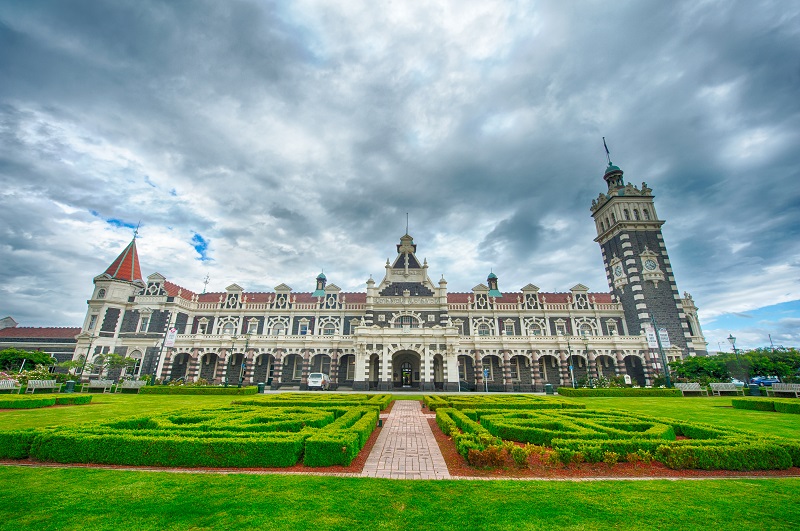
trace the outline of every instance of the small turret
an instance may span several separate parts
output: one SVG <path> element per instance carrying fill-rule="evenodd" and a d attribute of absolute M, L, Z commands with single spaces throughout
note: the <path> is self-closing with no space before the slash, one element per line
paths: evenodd
<path fill-rule="evenodd" d="M 316 278 L 316 286 L 315 290 L 312 295 L 314 297 L 325 297 L 325 290 L 327 279 L 324 273 L 320 273 Z"/>
<path fill-rule="evenodd" d="M 489 289 L 489 294 L 488 292 L 489 297 L 500 298 L 504 297 L 498 288 L 498 277 L 491 271 L 488 277 L 487 276 L 487 281 Z"/>

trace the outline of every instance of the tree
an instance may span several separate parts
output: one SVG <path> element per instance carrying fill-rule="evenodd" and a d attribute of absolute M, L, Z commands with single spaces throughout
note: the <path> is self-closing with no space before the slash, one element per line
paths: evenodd
<path fill-rule="evenodd" d="M 697 356 L 688 358 L 681 360 L 670 362 L 670 368 L 677 377 L 704 383 L 710 381 L 718 381 L 727 380 L 730 376 L 729 371 L 723 358 L 719 357 L 701 357 Z"/>
<path fill-rule="evenodd" d="M 20 349 L 11 348 L 0 351 L 0 367 L 4 370 L 21 370 L 23 362 L 32 369 L 37 365 L 49 366 L 54 364 L 54 361 L 49 354 L 39 351 L 28 351 Z"/>

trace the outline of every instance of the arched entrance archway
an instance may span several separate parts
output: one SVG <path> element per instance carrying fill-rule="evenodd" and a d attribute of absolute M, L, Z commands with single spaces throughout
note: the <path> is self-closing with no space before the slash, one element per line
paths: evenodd
<path fill-rule="evenodd" d="M 615 367 L 616 366 L 614 358 L 608 355 L 600 355 L 596 357 L 597 376 L 601 378 L 611 379 L 616 376 L 616 372 Z"/>
<path fill-rule="evenodd" d="M 546 354 L 539 357 L 539 365 L 540 373 L 543 384 L 550 384 L 556 389 L 560 384 L 560 364 L 558 358 L 555 356 Z"/>
<path fill-rule="evenodd" d="M 206 353 L 201 357 L 200 378 L 205 380 L 210 383 L 215 383 L 216 370 L 219 359 L 218 355 L 215 353 Z"/>
<path fill-rule="evenodd" d="M 499 392 L 505 391 L 503 375 L 503 366 L 502 359 L 495 355 L 487 355 L 482 358 L 482 366 L 484 378 L 484 389 L 477 389 L 481 391 L 485 390 Z"/>
<path fill-rule="evenodd" d="M 299 354 L 289 354 L 284 359 L 282 370 L 282 384 L 295 385 L 300 385 L 302 379 L 303 359 Z"/>
<path fill-rule="evenodd" d="M 370 355 L 369 362 L 369 389 L 378 389 L 379 384 L 380 364 L 380 359 L 378 355 L 374 353 Z"/>
<path fill-rule="evenodd" d="M 184 379 L 185 380 L 189 364 L 190 356 L 188 353 L 180 353 L 173 358 L 172 368 L 170 372 L 170 380 Z"/>
<path fill-rule="evenodd" d="M 339 387 L 343 386 L 352 387 L 355 377 L 355 356 L 352 354 L 347 354 L 340 357 L 339 361 L 338 378 Z"/>
<path fill-rule="evenodd" d="M 393 375 L 392 381 L 395 388 L 404 389 L 420 388 L 420 357 L 418 353 L 408 350 L 404 351 L 400 351 L 394 354 L 392 359 Z"/>
<path fill-rule="evenodd" d="M 516 355 L 510 358 L 510 372 L 511 380 L 513 385 L 514 391 L 525 392 L 531 392 L 533 389 L 533 385 L 530 360 L 526 356 L 520 355 Z"/>
<path fill-rule="evenodd" d="M 458 358 L 459 384 L 459 391 L 474 391 L 476 387 L 475 373 L 474 360 L 472 356 L 466 355 L 459 355 Z"/>
<path fill-rule="evenodd" d="M 271 386 L 274 372 L 275 357 L 271 354 L 263 354 L 256 357 L 253 375 L 254 383 L 265 383 Z"/>
<path fill-rule="evenodd" d="M 627 355 L 624 359 L 626 373 L 631 376 L 633 383 L 642 387 L 646 385 L 645 373 L 642 361 L 637 355 Z"/>
<path fill-rule="evenodd" d="M 327 354 L 316 354 L 312 359 L 309 372 L 322 373 L 330 375 L 331 360 L 331 356 Z"/>
<path fill-rule="evenodd" d="M 442 354 L 436 354 L 433 358 L 433 370 L 434 390 L 444 390 L 444 360 Z"/>

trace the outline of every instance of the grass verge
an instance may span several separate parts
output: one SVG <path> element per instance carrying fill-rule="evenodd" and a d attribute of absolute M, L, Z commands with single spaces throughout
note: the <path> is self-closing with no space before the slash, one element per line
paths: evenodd
<path fill-rule="evenodd" d="M 735 528 L 785 529 L 797 522 L 800 507 L 796 494 L 800 488 L 799 479 L 680 481 L 524 482 L 510 481 L 396 481 L 380 479 L 292 476 L 184 474 L 154 472 L 0 467 L 0 520 L 6 528 L 48 530 L 77 528 L 98 530 L 109 529 L 165 530 L 180 529 L 378 529 L 410 531 L 428 529 L 536 530 L 543 529 L 656 529 Z"/>

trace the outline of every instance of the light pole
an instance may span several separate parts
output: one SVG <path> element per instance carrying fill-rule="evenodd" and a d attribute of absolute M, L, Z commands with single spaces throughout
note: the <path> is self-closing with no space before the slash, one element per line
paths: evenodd
<path fill-rule="evenodd" d="M 655 334 L 661 362 L 664 368 L 665 380 L 667 389 L 672 387 L 672 386 L 668 363 L 663 347 L 660 334 L 657 323 L 655 317 L 651 315 L 651 322 L 653 330 Z"/>
<path fill-rule="evenodd" d="M 569 352 L 569 357 L 568 361 L 569 365 L 569 370 L 573 389 L 576 388 L 576 384 L 574 376 L 573 359 L 570 340 L 571 335 L 567 335 L 567 341 Z"/>
<path fill-rule="evenodd" d="M 749 375 L 743 368 L 741 363 L 740 358 L 739 352 L 735 345 L 736 339 L 732 334 L 729 334 L 728 340 L 731 345 L 735 355 L 740 372 L 744 374 L 746 383 L 749 384 Z"/>
<path fill-rule="evenodd" d="M 590 388 L 593 388 L 593 381 L 592 376 L 589 371 L 589 356 L 588 345 L 589 341 L 588 334 L 584 333 L 581 338 L 584 343 L 585 349 L 585 358 L 587 378 L 588 383 Z"/>
<path fill-rule="evenodd" d="M 94 340 L 97 339 L 97 336 L 89 336 L 89 344 L 87 348 L 87 351 L 84 357 L 83 363 L 81 369 L 80 376 L 81 380 L 83 379 L 84 371 L 87 364 L 88 359 Z"/>
<path fill-rule="evenodd" d="M 238 387 L 241 388 L 243 384 L 244 377 L 246 365 L 246 355 L 248 350 L 249 344 L 250 334 L 249 332 L 245 335 L 246 341 L 243 357 L 240 369 L 240 373 Z"/>

